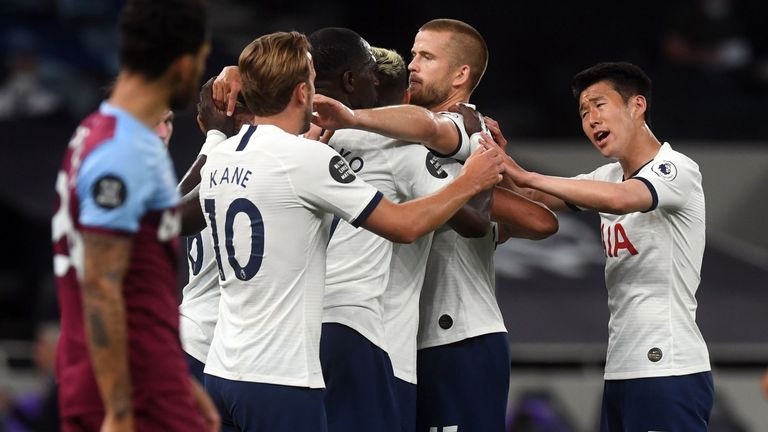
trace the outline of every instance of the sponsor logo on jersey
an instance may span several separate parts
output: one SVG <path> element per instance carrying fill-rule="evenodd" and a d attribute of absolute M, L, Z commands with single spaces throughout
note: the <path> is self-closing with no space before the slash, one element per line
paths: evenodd
<path fill-rule="evenodd" d="M 334 156 L 329 163 L 329 170 L 331 177 L 335 180 L 340 183 L 348 184 L 355 180 L 355 176 L 346 161 L 340 156 Z"/>
<path fill-rule="evenodd" d="M 677 176 L 677 171 L 676 167 L 672 162 L 668 161 L 663 161 L 659 162 L 655 162 L 652 168 L 653 172 L 663 179 L 669 181 L 673 180 Z"/>
<path fill-rule="evenodd" d="M 662 350 L 657 347 L 653 347 L 648 351 L 647 355 L 648 359 L 652 362 L 657 362 L 661 360 L 663 356 Z"/>
<path fill-rule="evenodd" d="M 443 169 L 441 165 L 437 156 L 428 151 L 426 159 L 426 167 L 429 173 L 434 177 L 442 179 L 446 178 L 448 175 Z"/>
<path fill-rule="evenodd" d="M 103 208 L 112 209 L 116 208 L 123 204 L 126 199 L 127 191 L 124 182 L 118 177 L 111 175 L 105 175 L 96 181 L 93 191 L 93 197 L 96 204 Z"/>

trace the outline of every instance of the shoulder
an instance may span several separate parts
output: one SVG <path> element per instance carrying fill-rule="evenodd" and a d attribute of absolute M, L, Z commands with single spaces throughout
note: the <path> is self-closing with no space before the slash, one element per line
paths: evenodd
<path fill-rule="evenodd" d="M 684 154 L 673 149 L 668 143 L 664 144 L 655 158 L 643 171 L 648 175 L 655 176 L 667 181 L 673 181 L 679 176 L 700 176 L 699 165 L 689 157 Z"/>

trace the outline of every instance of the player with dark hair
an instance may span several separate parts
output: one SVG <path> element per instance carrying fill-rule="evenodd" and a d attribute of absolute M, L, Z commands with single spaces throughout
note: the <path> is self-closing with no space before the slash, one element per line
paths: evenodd
<path fill-rule="evenodd" d="M 247 106 L 254 114 L 254 124 L 212 150 L 201 173 L 200 200 L 210 224 L 221 286 L 219 317 L 205 367 L 205 384 L 222 415 L 225 430 L 322 431 L 327 429 L 322 389 L 324 385 L 319 356 L 326 251 L 333 213 L 356 227 L 361 226 L 393 241 L 409 242 L 443 224 L 472 196 L 498 182 L 500 154 L 482 149 L 468 160 L 460 176 L 436 194 L 397 205 L 357 177 L 342 157 L 331 148 L 296 135 L 308 131 L 312 115 L 315 76 L 309 42 L 303 35 L 293 32 L 268 34 L 255 40 L 241 52 L 238 68 L 242 79 L 242 92 Z"/>
<path fill-rule="evenodd" d="M 109 99 L 80 124 L 70 142 L 56 184 L 58 198 L 53 219 L 54 265 L 61 310 L 61 335 L 57 356 L 57 374 L 63 431 L 129 431 L 136 430 L 197 431 L 218 429 L 218 415 L 198 383 L 190 378 L 179 344 L 176 269 L 179 221 L 176 209 L 179 200 L 173 168 L 167 150 L 153 129 L 170 109 L 185 108 L 193 99 L 209 48 L 206 38 L 206 6 L 201 0 L 128 0 L 119 18 L 121 70 Z"/>
<path fill-rule="evenodd" d="M 389 285 L 383 297 L 386 346 L 392 360 L 404 431 L 425 429 L 449 427 L 472 430 L 499 430 L 504 427 L 509 375 L 509 354 L 505 327 L 495 297 L 493 254 L 496 244 L 510 237 L 543 238 L 557 231 L 557 219 L 546 208 L 508 190 L 495 188 L 491 213 L 500 223 L 477 238 L 463 238 L 454 230 L 442 228 L 423 242 L 412 245 L 396 245 Z M 441 19 L 426 23 L 415 37 L 409 72 L 411 102 L 422 106 L 398 106 L 351 111 L 335 102 L 319 97 L 315 104 L 317 124 L 330 129 L 351 128 L 367 130 L 411 142 L 419 142 L 444 156 L 433 161 L 444 176 L 456 175 L 461 168 L 460 162 L 480 143 L 470 139 L 470 134 L 482 132 L 482 118 L 476 123 L 477 129 L 467 129 L 465 114 L 476 115 L 464 109 L 457 113 L 457 104 L 468 102 L 487 66 L 487 49 L 482 38 L 474 28 L 460 21 Z M 429 359 L 418 361 L 418 389 L 417 393 L 417 348 L 429 348 Z M 472 198 L 490 207 L 490 194 Z M 427 268 L 427 253 L 432 264 Z"/>
<path fill-rule="evenodd" d="M 705 201 L 699 167 L 694 161 L 656 138 L 647 124 L 650 101 L 651 81 L 641 69 L 629 63 L 600 63 L 575 75 L 572 91 L 577 100 L 584 133 L 602 155 L 616 160 L 589 173 L 570 178 L 553 177 L 523 170 L 511 159 L 507 160 L 507 175 L 519 187 L 526 188 L 529 195 L 554 210 L 590 210 L 600 213 L 600 230 L 606 258 L 605 276 L 610 314 L 608 347 L 601 419 L 601 431 L 648 430 L 706 431 L 714 394 L 707 347 L 695 321 L 697 305 L 696 297 L 705 242 Z M 494 127 L 493 133 L 500 138 L 500 131 Z"/>

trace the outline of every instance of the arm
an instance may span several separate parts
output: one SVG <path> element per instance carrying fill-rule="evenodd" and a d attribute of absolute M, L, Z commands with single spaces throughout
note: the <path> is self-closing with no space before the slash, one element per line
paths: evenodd
<path fill-rule="evenodd" d="M 490 217 L 499 223 L 499 244 L 511 237 L 539 240 L 548 237 L 557 232 L 559 226 L 556 216 L 546 207 L 542 204 L 531 200 L 510 190 L 498 186 L 493 189 L 494 199 Z"/>
<path fill-rule="evenodd" d="M 206 225 L 203 213 L 199 203 L 198 196 L 199 185 L 201 180 L 200 171 L 207 159 L 207 155 L 214 147 L 239 131 L 243 124 L 252 120 L 253 116 L 247 109 L 238 103 L 233 106 L 235 117 L 227 117 L 224 112 L 216 107 L 213 98 L 213 87 L 214 79 L 212 78 L 202 86 L 199 96 L 197 122 L 200 129 L 206 135 L 206 139 L 196 160 L 184 175 L 177 188 L 182 197 L 179 206 L 182 223 L 181 235 L 193 235 L 203 229 Z"/>
<path fill-rule="evenodd" d="M 445 155 L 455 152 L 459 143 L 459 132 L 455 124 L 450 119 L 414 105 L 401 105 L 369 109 L 351 110 L 336 100 L 320 95 L 315 95 L 313 103 L 315 114 L 313 122 L 322 128 L 334 130 L 348 128 L 365 130 L 405 141 L 421 143 L 432 150 Z"/>
<path fill-rule="evenodd" d="M 409 243 L 442 225 L 462 206 L 473 196 L 479 192 L 495 185 L 500 179 L 499 173 L 501 158 L 497 152 L 480 149 L 469 158 L 460 175 L 446 187 L 431 195 L 401 204 L 395 204 L 384 198 L 361 226 L 394 242 Z"/>
<path fill-rule="evenodd" d="M 487 234 L 490 227 L 490 223 L 491 217 L 490 213 L 493 202 L 494 193 L 492 188 L 481 192 L 470 199 L 448 222 L 452 229 L 463 237 L 481 237 Z M 462 115 L 465 130 L 467 134 L 471 135 L 475 133 L 479 133 L 483 131 L 482 125 L 483 121 L 480 113 L 466 104 L 461 103 L 454 106 L 455 111 Z M 483 141 L 493 140 L 489 135 L 483 135 Z"/>
<path fill-rule="evenodd" d="M 102 430 L 133 430 L 132 383 L 128 364 L 127 343 L 127 328 L 125 306 L 123 296 L 123 280 L 129 264 L 132 246 L 132 238 L 86 232 L 83 234 L 84 248 L 83 305 L 87 344 L 96 380 L 106 413 Z"/>
<path fill-rule="evenodd" d="M 571 210 L 564 201 L 554 196 L 532 189 L 519 187 L 508 175 L 504 174 L 500 186 L 516 193 L 533 201 L 541 203 L 553 211 L 564 211 Z M 508 142 L 501 131 L 499 123 L 494 119 L 488 116 L 484 116 L 484 121 L 494 141 L 506 155 L 506 151 Z M 514 169 L 517 164 L 513 159 L 505 160 L 505 164 L 513 165 L 504 170 Z"/>
<path fill-rule="evenodd" d="M 625 214 L 633 212 L 648 210 L 653 204 L 653 198 L 647 186 L 641 181 L 634 179 L 630 179 L 621 183 L 617 183 L 580 179 L 574 179 L 551 176 L 525 171 L 510 159 L 504 163 L 506 174 L 519 186 L 534 189 L 557 198 L 563 203 L 568 202 L 578 206 L 601 212 L 615 214 Z"/>

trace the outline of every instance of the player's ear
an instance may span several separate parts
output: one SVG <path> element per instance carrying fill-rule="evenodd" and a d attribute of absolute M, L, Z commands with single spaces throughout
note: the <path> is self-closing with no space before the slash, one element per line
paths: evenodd
<path fill-rule="evenodd" d="M 349 71 L 345 71 L 341 78 L 341 86 L 344 92 L 349 93 L 353 93 L 355 88 L 354 87 L 354 72 L 347 70 Z"/>
<path fill-rule="evenodd" d="M 454 77 L 453 84 L 454 87 L 459 87 L 463 85 L 469 81 L 470 71 L 471 70 L 469 65 L 463 65 L 458 68 Z"/>
<path fill-rule="evenodd" d="M 308 103 L 310 103 L 309 96 L 308 82 L 301 82 L 296 85 L 293 94 L 293 101 L 294 99 L 298 105 L 304 106 Z"/>
<path fill-rule="evenodd" d="M 631 97 L 629 101 L 631 113 L 633 118 L 643 118 L 647 108 L 647 102 L 646 98 L 642 95 L 636 95 Z"/>

